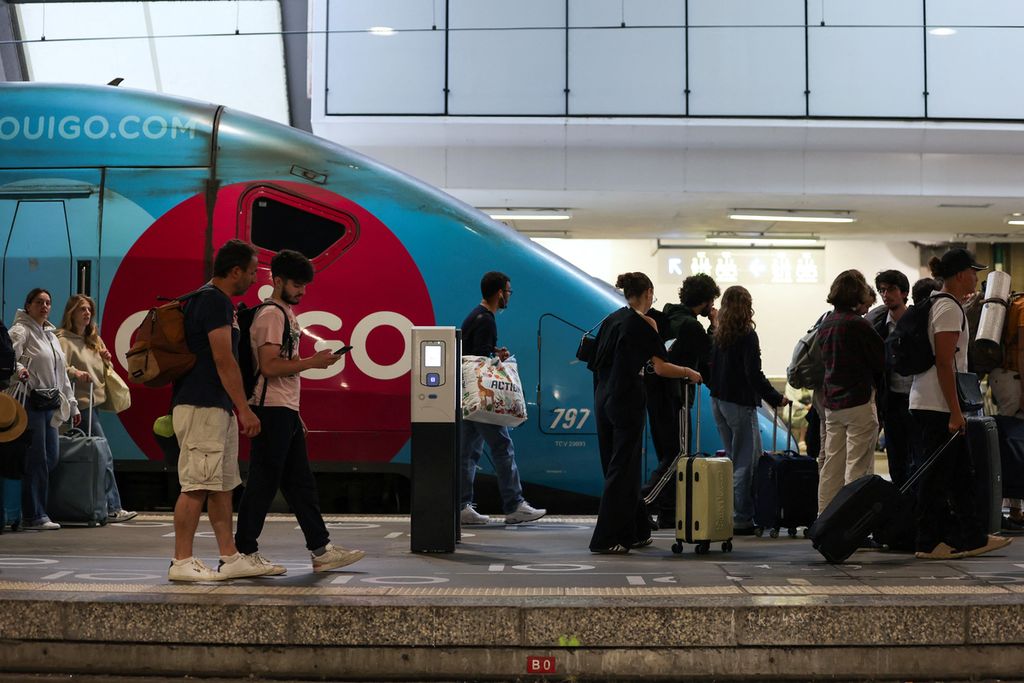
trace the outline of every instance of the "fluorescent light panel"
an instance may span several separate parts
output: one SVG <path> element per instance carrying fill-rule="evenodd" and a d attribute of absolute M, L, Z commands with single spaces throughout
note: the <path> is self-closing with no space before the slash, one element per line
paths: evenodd
<path fill-rule="evenodd" d="M 764 237 L 754 238 L 732 237 L 709 237 L 705 240 L 710 244 L 725 246 L 745 246 L 768 247 L 782 247 L 819 246 L 819 240 L 813 237 L 803 238 L 776 238 Z"/>
<path fill-rule="evenodd" d="M 490 218 L 503 221 L 514 220 L 548 221 L 559 220 L 567 220 L 572 218 L 572 214 L 565 210 L 557 209 L 552 209 L 548 210 L 542 209 L 482 209 Z"/>
<path fill-rule="evenodd" d="M 857 220 L 853 215 L 847 212 L 819 212 L 792 210 L 775 212 L 768 210 L 737 210 L 730 211 L 728 218 L 736 220 L 771 222 L 835 223 L 852 223 Z"/>

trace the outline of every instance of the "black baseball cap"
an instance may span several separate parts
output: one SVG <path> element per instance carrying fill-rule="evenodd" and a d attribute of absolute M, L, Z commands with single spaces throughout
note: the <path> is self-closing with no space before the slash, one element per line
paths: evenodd
<path fill-rule="evenodd" d="M 970 269 L 979 271 L 987 269 L 987 266 L 977 263 L 972 253 L 966 249 L 962 248 L 953 248 L 944 253 L 940 259 L 940 272 L 943 277 L 951 277 L 965 270 Z"/>

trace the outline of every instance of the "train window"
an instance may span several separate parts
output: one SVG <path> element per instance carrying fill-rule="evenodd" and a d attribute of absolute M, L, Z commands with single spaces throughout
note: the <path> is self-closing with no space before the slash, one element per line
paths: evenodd
<path fill-rule="evenodd" d="M 248 191 L 242 201 L 242 233 L 247 232 L 248 239 L 261 250 L 261 262 L 268 259 L 263 258 L 284 249 L 290 249 L 298 251 L 314 262 L 315 269 L 334 260 L 356 240 L 358 227 L 353 217 L 348 214 L 274 188 L 263 186 Z"/>

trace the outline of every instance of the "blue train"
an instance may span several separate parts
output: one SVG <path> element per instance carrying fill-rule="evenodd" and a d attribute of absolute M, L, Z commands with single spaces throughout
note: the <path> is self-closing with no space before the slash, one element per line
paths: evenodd
<path fill-rule="evenodd" d="M 252 305 L 270 287 L 269 258 L 280 248 L 298 249 L 312 259 L 317 277 L 298 312 L 306 331 L 302 351 L 352 344 L 352 353 L 330 369 L 304 372 L 303 403 L 314 470 L 359 486 L 368 497 L 401 493 L 409 462 L 408 331 L 412 325 L 457 325 L 478 299 L 480 274 L 491 269 L 509 273 L 516 293 L 511 305 L 498 319 L 500 343 L 515 352 L 528 401 L 529 420 L 514 432 L 519 469 L 531 501 L 567 511 L 591 510 L 602 485 L 593 415 L 591 374 L 573 356 L 581 333 L 624 302 L 619 293 L 489 217 L 432 187 L 355 152 L 294 129 L 216 105 L 113 87 L 0 83 L 0 238 L 3 244 L 2 319 L 9 324 L 28 290 L 39 285 L 51 290 L 57 319 L 69 294 L 87 292 L 97 301 L 102 336 L 115 352 L 115 368 L 122 373 L 133 330 L 158 297 L 182 294 L 207 279 L 216 247 L 233 236 L 252 241 L 260 250 L 260 277 L 243 300 Z M 104 414 L 102 419 L 132 504 L 145 507 L 152 489 L 133 476 L 163 471 L 163 457 L 151 431 L 154 419 L 168 410 L 169 389 L 133 387 L 133 407 L 120 415 Z M 709 410 L 703 411 L 703 450 L 712 452 L 721 445 Z M 761 417 L 765 444 L 771 439 L 771 419 Z M 654 466 L 654 450 L 648 447 L 647 466 Z"/>

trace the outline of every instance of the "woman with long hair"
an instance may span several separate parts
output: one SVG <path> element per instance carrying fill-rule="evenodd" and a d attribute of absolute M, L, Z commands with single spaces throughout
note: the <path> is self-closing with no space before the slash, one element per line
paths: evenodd
<path fill-rule="evenodd" d="M 874 456 L 878 433 L 878 422 L 874 397 L 884 373 L 884 342 L 868 321 L 863 316 L 877 297 L 861 272 L 848 270 L 839 274 L 833 282 L 827 300 L 835 308 L 820 325 L 817 337 L 825 369 L 823 395 L 825 437 L 818 492 L 819 515 L 843 486 L 866 474 L 873 472 Z"/>
<path fill-rule="evenodd" d="M 77 425 L 80 420 L 79 411 L 67 373 L 65 356 L 54 333 L 55 327 L 47 320 L 51 310 L 51 295 L 44 288 L 33 288 L 26 297 L 24 308 L 16 312 L 14 323 L 9 330 L 17 360 L 17 371 L 20 381 L 26 384 L 29 392 L 26 408 L 32 433 L 23 479 L 22 506 L 26 529 L 43 530 L 60 530 L 60 525 L 50 519 L 47 513 L 49 475 L 57 466 L 59 458 L 58 426 L 70 418 Z"/>
<path fill-rule="evenodd" d="M 596 351 L 588 366 L 595 374 L 595 410 L 602 469 L 605 479 L 596 525 L 590 544 L 591 552 L 606 554 L 626 554 L 630 549 L 648 546 L 651 542 L 650 518 L 640 495 L 642 472 L 642 441 L 645 418 L 645 399 L 642 374 L 648 362 L 658 376 L 684 379 L 698 383 L 703 380 L 697 371 L 666 362 L 666 352 L 654 320 L 646 315 L 654 303 L 653 283 L 643 272 L 619 274 L 616 285 L 623 293 L 629 305 L 610 314 L 602 324 L 597 336 Z"/>
<path fill-rule="evenodd" d="M 762 450 L 757 409 L 763 398 L 775 407 L 786 406 L 790 401 L 773 388 L 762 371 L 760 347 L 753 317 L 752 296 L 743 286 L 731 286 L 723 293 L 711 352 L 709 384 L 714 418 L 728 457 L 734 462 L 734 535 L 754 534 L 752 493 L 755 462 Z"/>
<path fill-rule="evenodd" d="M 76 398 L 82 417 L 82 425 L 90 428 L 94 436 L 105 438 L 105 434 L 95 409 L 106 401 L 106 372 L 111 362 L 111 355 L 99 335 L 95 322 L 95 303 L 88 295 L 76 294 L 71 296 L 67 302 L 57 335 L 67 360 L 67 373 L 74 385 Z M 138 513 L 123 509 L 114 473 L 112 457 L 106 464 L 105 489 L 107 493 L 108 520 L 112 522 L 123 522 L 134 518 Z M 93 389 L 90 403 L 90 384 Z"/>

